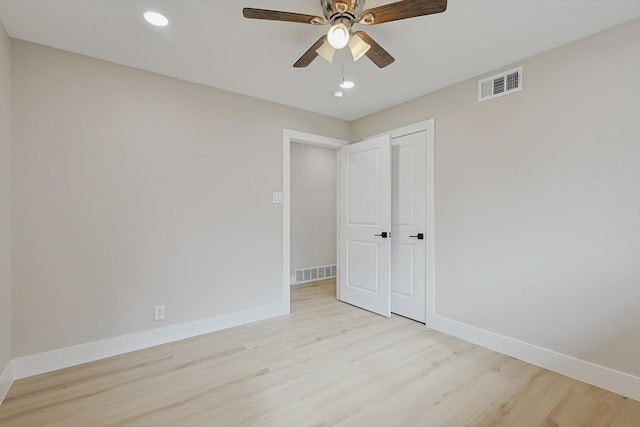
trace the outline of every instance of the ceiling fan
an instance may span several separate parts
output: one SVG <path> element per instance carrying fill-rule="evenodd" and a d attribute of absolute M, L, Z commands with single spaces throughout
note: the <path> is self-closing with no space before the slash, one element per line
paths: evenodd
<path fill-rule="evenodd" d="M 447 7 L 447 0 L 404 0 L 364 10 L 365 0 L 320 0 L 324 17 L 297 13 L 251 8 L 243 8 L 243 14 L 244 18 L 293 22 L 317 25 L 331 24 L 329 31 L 314 43 L 298 60 L 293 66 L 297 68 L 306 67 L 319 55 L 331 63 L 336 51 L 348 46 L 355 62 L 365 55 L 380 68 L 390 65 L 395 59 L 364 31 L 353 32 L 353 24 L 361 24 L 367 26 L 393 21 L 444 12 Z"/>

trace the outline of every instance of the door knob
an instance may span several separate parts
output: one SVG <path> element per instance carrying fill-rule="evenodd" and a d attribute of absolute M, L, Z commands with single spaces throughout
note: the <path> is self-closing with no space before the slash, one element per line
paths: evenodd
<path fill-rule="evenodd" d="M 384 238 L 390 237 L 390 233 L 384 232 L 380 233 L 382 234 L 377 234 L 373 235 L 376 236 Z"/>
<path fill-rule="evenodd" d="M 424 238 L 424 234 L 422 233 L 417 233 L 417 235 L 412 235 L 408 237 L 415 238 L 417 238 L 419 240 L 423 240 Z"/>

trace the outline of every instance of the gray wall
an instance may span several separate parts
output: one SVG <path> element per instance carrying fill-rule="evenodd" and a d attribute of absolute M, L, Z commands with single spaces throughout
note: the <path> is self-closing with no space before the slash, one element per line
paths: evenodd
<path fill-rule="evenodd" d="M 8 38 L 0 33 L 0 181 L 1 237 L 9 234 L 9 140 L 13 137 L 13 353 L 11 349 L 10 241 L 2 238 L 0 291 L 0 369 L 12 354 L 17 357 L 157 327 L 267 305 L 281 299 L 281 205 L 271 204 L 271 192 L 281 190 L 283 127 L 352 140 L 435 117 L 436 141 L 436 311 L 439 315 L 635 375 L 640 375 L 640 262 L 640 84 L 636 76 L 640 74 L 640 19 L 512 65 L 524 65 L 524 91 L 478 105 L 476 78 L 353 122 L 349 123 L 24 42 L 12 41 L 12 97 L 8 93 Z M 152 306 L 167 305 L 167 321 L 158 324 L 152 320 Z M 13 136 L 9 135 L 9 98 L 12 103 Z"/>
<path fill-rule="evenodd" d="M 298 268 L 311 267 L 336 264 L 337 159 L 337 151 L 333 149 L 297 143 L 292 143 L 290 160 L 291 224 L 291 275 Z"/>
<path fill-rule="evenodd" d="M 11 153 L 11 76 L 10 40 L 1 21 L 0 23 L 0 375 L 4 371 L 12 357 L 12 310 L 11 301 L 12 297 L 11 268 Z"/>
<path fill-rule="evenodd" d="M 435 246 L 436 250 L 436 313 L 448 318 L 627 373 L 640 376 L 640 186 L 640 19 L 505 67 L 524 65 L 523 92 L 477 104 L 477 79 L 473 79 L 353 122 L 351 141 L 429 118 L 435 118 L 436 164 Z"/>
<path fill-rule="evenodd" d="M 341 138 L 347 137 L 350 123 L 54 49 L 14 40 L 12 47 L 13 120 L 14 356 L 18 357 L 153 328 L 255 308 L 282 302 L 282 205 L 272 204 L 272 191 L 282 191 L 282 131 L 286 128 Z M 166 304 L 166 321 L 153 321 L 153 305 Z"/>

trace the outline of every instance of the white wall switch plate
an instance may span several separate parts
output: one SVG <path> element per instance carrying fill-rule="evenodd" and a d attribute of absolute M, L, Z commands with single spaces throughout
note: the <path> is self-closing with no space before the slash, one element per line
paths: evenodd
<path fill-rule="evenodd" d="M 281 192 L 273 192 L 273 203 L 276 204 L 282 204 L 283 202 L 283 193 Z"/>

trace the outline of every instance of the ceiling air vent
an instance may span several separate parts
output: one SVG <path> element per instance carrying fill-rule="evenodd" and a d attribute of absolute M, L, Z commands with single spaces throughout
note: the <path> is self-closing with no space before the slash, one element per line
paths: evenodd
<path fill-rule="evenodd" d="M 518 68 L 507 71 L 482 80 L 478 81 L 478 102 L 484 101 L 512 93 L 517 92 L 522 90 L 522 67 L 518 67 Z"/>

